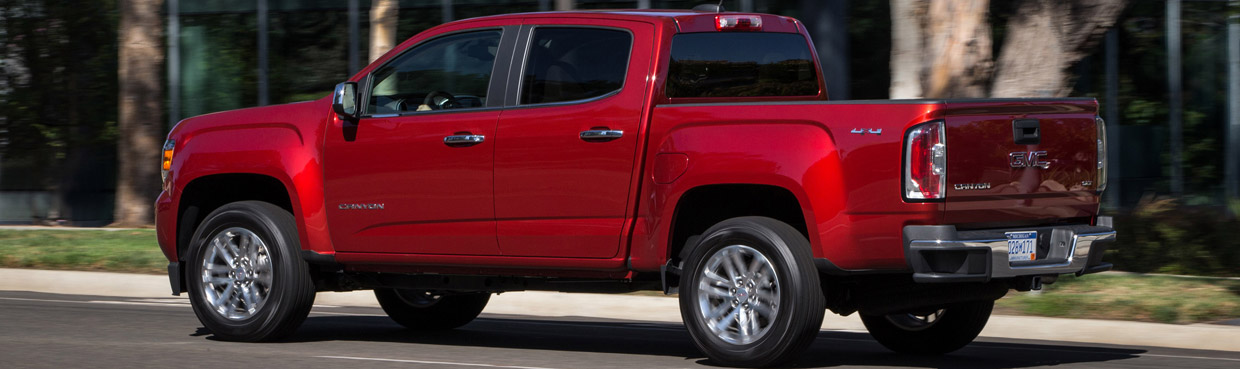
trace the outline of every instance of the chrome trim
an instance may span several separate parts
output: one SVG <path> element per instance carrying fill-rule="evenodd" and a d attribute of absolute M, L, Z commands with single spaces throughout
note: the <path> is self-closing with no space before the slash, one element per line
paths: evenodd
<path fill-rule="evenodd" d="M 451 135 L 444 138 L 444 143 L 450 145 L 469 145 L 481 143 L 485 140 L 485 135 Z"/>
<path fill-rule="evenodd" d="M 1008 248 L 1006 239 L 956 240 L 910 240 L 910 247 L 940 247 L 953 244 L 969 248 L 989 248 L 991 252 L 991 278 L 1001 278 L 1027 275 L 1058 274 L 1076 273 L 1086 268 L 1091 247 L 1095 242 L 1112 241 L 1116 238 L 1116 232 L 1110 232 L 1079 234 L 1073 235 L 1066 261 L 1062 263 L 1037 265 L 1012 266 L 1008 260 Z"/>
<path fill-rule="evenodd" d="M 620 138 L 624 135 L 622 130 L 589 130 L 585 131 L 581 131 L 579 137 L 583 140 L 611 140 Z"/>

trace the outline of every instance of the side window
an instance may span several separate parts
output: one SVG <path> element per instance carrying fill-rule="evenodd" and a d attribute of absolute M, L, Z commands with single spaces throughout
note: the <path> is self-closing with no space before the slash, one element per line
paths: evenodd
<path fill-rule="evenodd" d="M 488 88 L 501 34 L 500 30 L 486 30 L 452 35 L 432 40 L 417 46 L 374 72 L 372 76 L 372 87 L 366 112 L 370 114 L 393 114 L 414 111 L 475 108 L 485 106 Z"/>
<path fill-rule="evenodd" d="M 579 100 L 602 96 L 621 89 L 626 72 L 632 41 L 631 34 L 623 31 L 594 28 L 541 27 L 535 29 L 532 39 L 523 76 L 520 104 L 535 104 Z"/>

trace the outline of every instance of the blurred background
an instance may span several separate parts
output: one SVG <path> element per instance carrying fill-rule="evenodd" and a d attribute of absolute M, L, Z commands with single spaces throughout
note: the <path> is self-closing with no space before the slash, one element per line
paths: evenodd
<path fill-rule="evenodd" d="M 1240 2 L 1223 0 L 993 0 L 926 1 L 726 0 L 721 3 L 728 11 L 752 11 L 796 17 L 804 22 L 816 43 L 832 99 L 860 99 L 1081 96 L 1098 98 L 1108 126 L 1110 178 L 1102 212 L 1116 217 L 1121 240 L 1108 259 L 1127 271 L 1240 277 L 1240 182 L 1236 171 L 1240 170 L 1240 71 Z M 552 10 L 622 8 L 689 9 L 705 1 L 503 0 L 0 0 L 0 224 L 87 226 L 150 226 L 152 204 L 159 190 L 159 147 L 169 128 L 182 118 L 224 110 L 317 99 L 397 43 L 442 22 L 495 14 Z"/>

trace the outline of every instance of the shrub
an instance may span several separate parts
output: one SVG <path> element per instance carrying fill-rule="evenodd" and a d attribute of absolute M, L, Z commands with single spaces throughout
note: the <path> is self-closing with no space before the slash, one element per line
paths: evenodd
<path fill-rule="evenodd" d="M 1227 207 L 1207 205 L 1185 205 L 1174 199 L 1147 199 L 1130 210 L 1115 216 L 1115 226 L 1118 233 L 1117 241 L 1107 251 L 1104 260 L 1114 263 L 1116 270 L 1136 272 L 1220 276 L 1240 276 L 1240 221 L 1230 215 Z"/>

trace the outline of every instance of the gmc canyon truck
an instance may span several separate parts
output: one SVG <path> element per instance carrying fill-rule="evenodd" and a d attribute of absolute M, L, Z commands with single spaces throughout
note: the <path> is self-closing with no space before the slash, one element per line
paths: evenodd
<path fill-rule="evenodd" d="M 441 25 L 406 40 L 320 100 L 223 112 L 185 119 L 172 130 L 163 148 L 163 191 L 156 202 L 158 241 L 168 260 L 172 293 L 188 292 L 197 317 L 218 339 L 268 342 L 289 335 L 306 319 L 317 291 L 373 290 L 385 313 L 412 330 L 451 329 L 468 323 L 482 311 L 491 294 L 508 291 L 623 292 L 648 289 L 678 295 L 683 321 L 695 344 L 714 362 L 737 366 L 770 366 L 796 359 L 817 335 L 826 310 L 845 315 L 858 313 L 875 340 L 897 353 L 948 353 L 970 343 L 985 326 L 995 301 L 1010 290 L 1032 291 L 1064 274 L 1088 274 L 1111 268 L 1100 256 L 1115 236 L 1110 218 L 1098 216 L 1100 195 L 1106 184 L 1104 126 L 1093 98 L 1041 99 L 830 101 L 805 25 L 790 17 L 731 12 L 624 10 L 514 14 L 470 19 Z"/>

